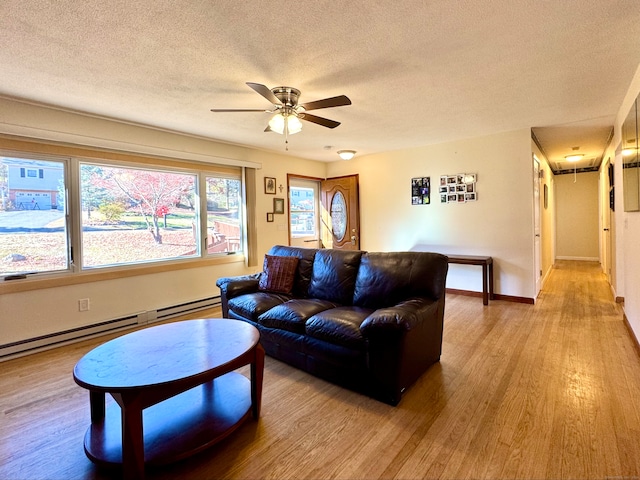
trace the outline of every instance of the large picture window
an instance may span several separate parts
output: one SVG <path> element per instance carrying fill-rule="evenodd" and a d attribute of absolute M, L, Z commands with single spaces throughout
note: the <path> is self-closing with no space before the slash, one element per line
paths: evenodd
<path fill-rule="evenodd" d="M 221 166 L 219 174 L 213 166 L 183 165 L 179 162 L 161 162 L 153 166 L 148 161 L 138 165 L 121 162 L 67 158 L 54 159 L 4 156 L 0 152 L 0 277 L 46 273 L 77 272 L 109 267 L 125 268 L 133 265 L 200 258 L 243 251 L 243 209 L 241 169 Z"/>
<path fill-rule="evenodd" d="M 198 227 L 198 206 L 196 189 L 197 175 L 159 170 L 124 168 L 82 163 L 80 167 L 80 185 L 82 212 L 81 218 L 82 230 L 82 267 L 96 267 L 145 262 L 164 259 L 199 256 Z"/>

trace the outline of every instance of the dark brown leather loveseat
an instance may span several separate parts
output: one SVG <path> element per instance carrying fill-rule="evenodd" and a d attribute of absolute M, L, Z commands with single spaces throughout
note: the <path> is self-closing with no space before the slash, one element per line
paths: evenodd
<path fill-rule="evenodd" d="M 257 327 L 261 334 L 261 342 L 267 354 L 320 377 L 393 405 L 398 403 L 404 390 L 417 380 L 431 365 L 439 361 L 441 353 L 445 299 L 445 284 L 448 267 L 447 256 L 426 252 L 398 252 L 382 253 L 274 246 L 265 257 L 265 272 L 247 276 L 220 278 L 216 284 L 220 289 L 224 316 L 246 321 Z M 296 257 L 291 286 L 279 287 L 275 291 L 264 281 L 276 268 L 267 269 L 267 260 L 286 260 L 281 257 Z"/>

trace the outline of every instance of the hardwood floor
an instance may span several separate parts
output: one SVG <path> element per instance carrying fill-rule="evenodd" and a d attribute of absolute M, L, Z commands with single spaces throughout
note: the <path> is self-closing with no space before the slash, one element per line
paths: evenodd
<path fill-rule="evenodd" d="M 224 442 L 177 464 L 148 472 L 149 479 L 258 479 L 355 479 L 474 478 L 499 479 L 638 478 L 640 474 L 640 359 L 624 324 L 620 306 L 615 303 L 597 263 L 559 261 L 535 305 L 494 301 L 484 307 L 477 297 L 447 296 L 443 354 L 440 363 L 431 368 L 405 395 L 399 406 L 395 408 L 330 384 L 267 357 L 265 368 L 262 414 L 259 420 L 244 425 Z M 71 369 L 84 353 L 110 337 L 103 337 L 0 364 L 0 479 L 95 479 L 118 478 L 119 472 L 98 469 L 85 456 L 82 445 L 84 433 L 90 423 L 88 393 L 73 382 Z M 200 312 L 196 317 L 219 316 L 219 311 Z"/>

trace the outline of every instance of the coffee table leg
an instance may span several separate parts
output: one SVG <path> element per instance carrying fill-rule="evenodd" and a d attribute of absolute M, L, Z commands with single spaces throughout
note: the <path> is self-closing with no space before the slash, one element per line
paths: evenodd
<path fill-rule="evenodd" d="M 97 422 L 105 418 L 105 393 L 98 391 L 90 391 L 90 404 L 91 422 Z"/>
<path fill-rule="evenodd" d="M 259 416 L 261 408 L 261 402 L 263 382 L 264 362 L 265 353 L 263 347 L 258 343 L 255 349 L 255 356 L 254 360 L 251 364 L 251 386 L 252 408 L 252 414 L 256 420 Z"/>
<path fill-rule="evenodd" d="M 122 408 L 122 447 L 123 475 L 125 479 L 144 479 L 144 445 L 143 438 L 142 409 L 134 405 L 127 406 L 126 403 Z"/>

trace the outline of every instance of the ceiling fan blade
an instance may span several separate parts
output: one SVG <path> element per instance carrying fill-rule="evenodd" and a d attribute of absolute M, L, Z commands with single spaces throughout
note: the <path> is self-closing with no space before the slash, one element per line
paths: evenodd
<path fill-rule="evenodd" d="M 339 122 L 310 114 L 305 113 L 298 115 L 300 119 L 315 123 L 328 128 L 334 128 L 340 125 L 340 122 Z"/>
<path fill-rule="evenodd" d="M 269 125 L 267 125 L 267 126 L 264 130 L 264 132 L 271 132 L 273 131 Z"/>
<path fill-rule="evenodd" d="M 334 107 L 350 105 L 352 103 L 349 98 L 344 95 L 338 96 L 310 102 L 300 105 L 302 107 L 307 111 L 311 110 Z"/>
<path fill-rule="evenodd" d="M 212 112 L 268 112 L 268 110 L 262 109 L 211 109 Z"/>
<path fill-rule="evenodd" d="M 246 84 L 251 88 L 270 102 L 275 105 L 281 105 L 280 101 L 273 93 L 269 88 L 262 84 L 257 83 L 247 82 Z"/>

